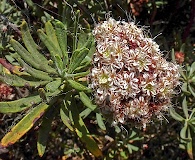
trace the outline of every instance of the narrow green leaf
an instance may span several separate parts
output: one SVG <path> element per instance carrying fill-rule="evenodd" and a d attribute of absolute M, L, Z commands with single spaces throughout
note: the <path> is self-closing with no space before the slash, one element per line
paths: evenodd
<path fill-rule="evenodd" d="M 184 97 L 182 104 L 183 111 L 186 118 L 187 120 L 188 118 L 189 117 L 187 104 L 186 97 Z"/>
<path fill-rule="evenodd" d="M 106 130 L 106 127 L 103 121 L 101 114 L 97 113 L 96 112 L 96 117 L 98 125 L 102 130 Z"/>
<path fill-rule="evenodd" d="M 74 72 L 76 73 L 74 74 L 81 73 L 85 73 L 82 71 L 85 71 L 89 69 L 91 65 L 91 61 L 87 61 L 89 62 L 85 61 L 84 63 L 84 59 L 81 64 L 76 68 Z"/>
<path fill-rule="evenodd" d="M 185 84 L 184 82 L 181 88 L 182 91 L 188 95 L 192 94 L 187 90 L 188 86 L 188 85 L 185 81 Z"/>
<path fill-rule="evenodd" d="M 87 87 L 73 80 L 70 79 L 66 81 L 70 84 L 70 86 L 79 91 L 89 91 L 91 90 Z"/>
<path fill-rule="evenodd" d="M 6 7 L 7 1 L 6 0 L 2 0 L 0 4 L 1 4 L 0 8 L 1 12 L 3 12 L 8 8 Z"/>
<path fill-rule="evenodd" d="M 174 48 L 172 48 L 171 53 L 171 57 L 173 62 L 176 62 L 175 57 L 175 53 Z"/>
<path fill-rule="evenodd" d="M 190 159 L 194 159 L 193 156 L 192 143 L 192 141 L 191 141 L 187 143 L 187 147 L 186 147 L 188 155 L 189 155 Z"/>
<path fill-rule="evenodd" d="M 80 116 L 77 108 L 74 99 L 71 100 L 71 107 L 70 105 L 68 109 L 71 110 L 72 114 L 72 116 L 74 123 L 75 131 L 81 140 L 85 145 L 88 150 L 96 157 L 101 157 L 102 155 L 102 153 L 97 144 L 94 140 L 92 136 L 90 135 L 88 130 L 85 124 Z"/>
<path fill-rule="evenodd" d="M 183 70 L 181 69 L 183 68 L 179 68 L 179 72 L 181 76 L 182 76 L 185 81 L 187 81 L 186 75 L 185 75 Z"/>
<path fill-rule="evenodd" d="M 144 139 L 144 137 L 140 137 L 136 135 L 138 134 L 136 132 L 132 130 L 130 137 L 129 137 L 131 141 L 139 141 Z"/>
<path fill-rule="evenodd" d="M 132 129 L 130 137 L 132 141 L 132 138 L 136 137 L 136 132 L 133 130 Z"/>
<path fill-rule="evenodd" d="M 62 82 L 61 83 L 61 79 L 57 79 L 51 82 L 46 85 L 46 90 L 49 92 L 54 92 L 58 89 Z"/>
<path fill-rule="evenodd" d="M 0 81 L 4 82 L 12 86 L 21 87 L 26 86 L 37 87 L 41 85 L 44 85 L 50 82 L 48 81 L 29 81 L 22 78 L 16 75 L 8 74 L 3 75 L 5 76 L 0 75 Z"/>
<path fill-rule="evenodd" d="M 36 56 L 34 57 L 39 61 L 40 59 L 45 62 L 47 62 L 47 60 L 44 56 L 39 53 L 37 49 L 38 47 L 38 46 L 34 41 L 30 33 L 29 28 L 26 21 L 23 21 L 20 27 L 21 27 L 22 38 L 25 45 L 28 50 L 31 54 L 35 54 L 32 56 Z"/>
<path fill-rule="evenodd" d="M 195 97 L 195 93 L 193 88 L 192 88 L 190 84 L 188 84 L 188 86 L 189 90 L 194 97 Z"/>
<path fill-rule="evenodd" d="M 72 19 L 70 18 L 72 15 L 72 6 L 67 3 L 66 2 L 63 6 L 62 19 L 63 24 L 65 24 L 68 28 L 72 22 Z"/>
<path fill-rule="evenodd" d="M 17 63 L 14 62 L 15 60 L 12 55 L 15 55 L 13 54 L 9 55 L 5 55 L 5 57 L 10 64 L 11 62 L 11 64 L 19 66 L 20 65 L 16 62 Z"/>
<path fill-rule="evenodd" d="M 51 81 L 53 79 L 48 75 L 49 74 L 43 71 L 38 70 L 33 68 L 26 63 L 20 58 L 19 59 L 19 55 L 18 57 L 16 53 L 14 57 L 16 58 L 16 59 L 24 69 L 27 73 L 28 73 L 33 77 L 38 79 L 43 80 Z"/>
<path fill-rule="evenodd" d="M 181 52 L 185 53 L 185 49 L 186 45 L 187 44 L 183 43 L 180 48 L 180 52 Z"/>
<path fill-rule="evenodd" d="M 176 120 L 181 122 L 185 120 L 184 118 L 177 113 L 175 111 L 171 106 L 170 109 L 170 114 L 172 117 L 173 118 Z"/>
<path fill-rule="evenodd" d="M 195 62 L 193 62 L 190 68 L 189 77 L 191 77 L 195 70 Z"/>
<path fill-rule="evenodd" d="M 138 151 L 140 149 L 138 147 L 131 144 L 127 144 L 128 148 L 129 147 L 134 151 Z"/>
<path fill-rule="evenodd" d="M 39 36 L 41 40 L 45 45 L 49 51 L 53 61 L 54 61 L 56 68 L 60 68 L 61 69 L 57 71 L 60 72 L 64 69 L 62 68 L 61 67 L 63 63 L 62 59 L 61 58 L 57 60 L 56 57 L 61 52 L 49 38 L 43 31 L 39 29 L 38 32 L 37 30 Z M 60 59 L 60 64 L 59 62 Z"/>
<path fill-rule="evenodd" d="M 66 104 L 62 105 L 61 106 L 60 111 L 60 115 L 63 122 L 71 131 L 75 131 L 74 130 L 70 123 L 71 123 L 69 116 L 69 112 L 66 106 L 64 105 Z"/>
<path fill-rule="evenodd" d="M 4 102 L 0 102 L 0 113 L 14 113 L 19 112 L 28 108 L 35 104 L 42 102 L 41 101 L 41 99 L 39 95 L 35 96 L 32 96 L 24 98 L 19 99 L 17 100 Z"/>
<path fill-rule="evenodd" d="M 25 98 L 21 98 L 17 100 L 4 102 L 0 102 L 0 113 L 14 113 L 22 111 L 32 106 L 32 105 L 39 104 L 42 100 L 39 95 L 35 95 L 37 96 L 30 96 Z M 46 96 L 49 97 L 55 96 L 61 92 L 58 90 L 54 91 L 56 92 L 50 93 L 46 93 Z"/>
<path fill-rule="evenodd" d="M 91 63 L 91 61 L 96 49 L 94 39 L 93 41 L 93 37 L 92 36 L 92 41 L 89 52 L 88 53 L 88 54 L 83 61 L 85 61 L 89 63 L 90 61 Z"/>
<path fill-rule="evenodd" d="M 181 129 L 180 134 L 181 139 L 187 142 L 190 142 L 190 140 L 187 136 L 187 130 L 188 128 L 187 121 L 185 121 L 184 127 Z"/>
<path fill-rule="evenodd" d="M 68 69 L 68 73 L 70 73 L 74 72 L 75 69 L 80 66 L 81 63 L 88 53 L 89 51 L 89 49 L 85 48 L 81 49 L 83 50 L 77 50 L 72 54 L 76 56 L 73 58 L 73 60 L 72 58 Z"/>
<path fill-rule="evenodd" d="M 77 49 L 79 49 L 83 48 L 83 47 L 86 42 L 88 37 L 87 33 L 86 33 L 82 32 L 84 33 L 79 33 L 79 36 L 77 45 Z"/>
<path fill-rule="evenodd" d="M 94 110 L 97 106 L 92 104 L 92 103 L 89 97 L 83 92 L 79 92 L 80 98 L 80 99 L 86 107 L 91 108 L 89 109 Z"/>
<path fill-rule="evenodd" d="M 127 153 L 125 151 L 121 150 L 120 152 L 120 156 L 124 159 L 128 159 Z"/>
<path fill-rule="evenodd" d="M 76 49 L 77 44 L 78 36 L 77 38 L 79 25 L 80 11 L 78 10 L 77 9 L 74 21 L 74 29 L 73 42 L 73 53 Z"/>
<path fill-rule="evenodd" d="M 38 47 L 38 46 L 34 41 L 31 35 L 27 24 L 26 21 L 23 21 L 21 25 L 21 29 L 22 37 L 24 43 L 27 49 L 31 54 L 34 59 L 36 59 L 36 62 L 39 64 L 45 64 L 41 66 L 43 67 L 39 69 L 43 69 L 41 70 L 45 71 L 49 73 L 55 73 L 55 71 L 52 67 L 48 65 L 48 61 L 43 55 L 39 53 L 37 49 Z"/>
<path fill-rule="evenodd" d="M 11 39 L 10 42 L 16 52 L 20 55 L 22 59 L 30 65 L 37 69 L 41 69 L 42 67 L 40 63 L 37 63 L 36 59 L 33 58 L 35 57 L 31 56 L 33 55 L 29 53 L 20 43 L 13 39 Z"/>
<path fill-rule="evenodd" d="M 73 78 L 71 79 L 80 78 L 86 76 L 91 72 L 88 70 L 89 71 L 77 73 L 73 74 L 69 74 L 65 73 L 64 77 L 67 78 Z"/>
<path fill-rule="evenodd" d="M 48 100 L 46 94 L 46 90 L 45 92 L 44 88 L 39 88 L 38 90 L 40 98 L 43 100 L 41 101 L 48 102 Z"/>
<path fill-rule="evenodd" d="M 182 142 L 179 144 L 179 148 L 185 150 L 186 150 L 186 145 L 185 144 L 181 144 Z"/>
<path fill-rule="evenodd" d="M 62 57 L 63 57 L 64 66 L 66 66 L 68 63 L 68 55 L 67 46 L 68 48 L 67 39 L 67 26 L 61 22 L 59 21 L 56 22 L 55 30 L 56 28 L 56 33 L 59 44 L 63 55 Z"/>
<path fill-rule="evenodd" d="M 189 119 L 190 119 L 194 118 L 195 114 L 195 108 L 193 108 L 191 113 L 189 117 Z"/>
<path fill-rule="evenodd" d="M 83 134 L 79 134 L 80 130 L 79 131 L 76 127 L 76 130 L 75 130 L 77 134 L 80 138 L 83 143 L 85 144 L 87 149 L 96 157 L 101 157 L 102 155 L 102 153 L 97 144 L 94 140 L 92 136 L 90 134 L 86 134 L 82 129 L 81 133 Z M 81 125 L 80 127 L 82 127 Z M 79 136 L 80 135 L 82 136 Z"/>
<path fill-rule="evenodd" d="M 193 134 L 194 132 L 195 134 L 195 125 L 191 122 L 189 122 L 189 126 L 191 127 L 189 127 Z"/>
<path fill-rule="evenodd" d="M 45 113 L 43 117 L 43 119 L 41 125 L 39 129 L 38 135 L 37 146 L 38 152 L 40 157 L 42 157 L 45 152 L 46 147 L 49 135 L 49 133 L 51 129 L 51 124 L 54 117 L 58 109 L 54 107 L 53 107 Z"/>
<path fill-rule="evenodd" d="M 31 0 L 26 0 L 27 5 L 28 3 L 29 8 L 31 8 L 32 9 L 34 14 L 38 16 L 42 16 L 43 15 L 43 11 L 42 8 L 41 8 Z"/>
<path fill-rule="evenodd" d="M 91 49 L 91 45 L 95 43 L 92 42 L 94 41 L 93 38 L 92 34 L 83 33 L 82 32 L 80 36 L 81 40 L 79 38 L 78 47 L 77 48 L 73 53 L 71 57 L 71 61 L 74 60 L 77 55 L 77 52 L 81 51 L 86 48 L 89 49 Z M 83 35 L 85 36 L 82 36 Z M 86 38 L 83 38 L 84 37 Z"/>
<path fill-rule="evenodd" d="M 88 53 L 77 68 L 76 68 L 74 72 L 79 72 L 77 73 L 82 72 L 88 69 L 91 64 L 91 62 L 93 55 L 95 51 L 95 43 L 91 34 L 89 38 L 87 41 L 84 45 L 80 50 L 82 50 L 84 47 L 89 48 L 90 48 L 89 52 Z M 71 58 L 71 62 L 74 60 L 77 54 L 77 52 L 74 53 L 76 54 L 73 54 Z"/>
<path fill-rule="evenodd" d="M 195 126 L 195 116 L 193 119 L 192 117 L 189 121 L 189 125 L 190 124 Z"/>
<path fill-rule="evenodd" d="M 140 137 L 136 136 L 133 138 L 130 139 L 134 141 L 139 141 L 144 139 L 144 137 Z"/>
<path fill-rule="evenodd" d="M 4 68 L 0 63 L 0 74 L 3 74 L 4 69 L 2 68 Z"/>
<path fill-rule="evenodd" d="M 185 125 L 180 132 L 180 137 L 184 140 L 188 139 L 187 138 L 186 136 L 187 126 Z"/>
<path fill-rule="evenodd" d="M 89 108 L 87 108 L 84 110 L 79 114 L 82 118 L 83 119 L 84 119 L 93 111 Z"/>
<path fill-rule="evenodd" d="M 47 105 L 48 104 L 42 103 L 40 104 L 31 110 L 31 112 L 29 113 L 13 127 L 10 132 L 9 132 L 5 135 L 1 141 L 1 145 L 5 147 L 6 147 L 13 144 L 21 138 L 24 134 L 30 130 L 38 119 L 43 115 L 45 111 L 49 106 Z"/>
<path fill-rule="evenodd" d="M 115 126 L 115 131 L 116 133 L 120 133 L 121 132 L 121 128 L 119 126 L 115 125 L 114 128 Z"/>
<path fill-rule="evenodd" d="M 187 133 L 188 131 L 188 137 L 190 140 L 187 144 L 187 148 L 186 146 L 187 152 L 188 154 L 191 159 L 195 159 L 193 157 L 193 151 L 192 147 L 193 149 L 192 138 L 189 127 Z"/>
<path fill-rule="evenodd" d="M 90 34 L 84 33 L 80 33 L 78 44 L 77 49 L 81 49 L 85 47 L 86 48 L 91 48 L 91 45 L 93 41 L 93 37 L 91 33 Z"/>
<path fill-rule="evenodd" d="M 190 79 L 190 83 L 195 83 L 195 76 L 191 76 L 193 77 Z"/>
<path fill-rule="evenodd" d="M 55 55 L 56 63 L 57 65 L 56 66 L 61 76 L 63 69 L 64 71 L 64 65 L 62 60 L 59 55 Z"/>
<path fill-rule="evenodd" d="M 131 144 L 127 144 L 127 147 L 130 154 L 132 154 L 133 153 L 132 146 Z"/>
<path fill-rule="evenodd" d="M 45 25 L 46 33 L 50 41 L 54 44 L 58 51 L 59 52 L 57 52 L 60 58 L 64 57 L 62 55 L 61 49 L 59 45 L 55 30 L 54 29 L 50 21 L 48 21 Z"/>

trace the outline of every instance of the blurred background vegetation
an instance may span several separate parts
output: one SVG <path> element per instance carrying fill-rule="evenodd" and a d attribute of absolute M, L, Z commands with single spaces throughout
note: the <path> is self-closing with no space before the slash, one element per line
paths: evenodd
<path fill-rule="evenodd" d="M 73 13 L 80 9 L 81 15 L 79 27 L 82 27 L 85 32 L 90 32 L 96 23 L 105 20 L 106 16 L 110 15 L 117 20 L 125 19 L 127 21 L 135 21 L 137 25 L 144 26 L 145 30 L 151 35 L 160 46 L 161 50 L 164 51 L 164 56 L 171 61 L 171 53 L 175 55 L 176 60 L 184 69 L 188 71 L 190 66 L 195 59 L 194 49 L 195 45 L 195 0 L 101 0 L 47 0 L 0 0 L 0 58 L 6 57 L 11 63 L 12 59 L 9 57 L 9 53 L 13 51 L 9 41 L 13 37 L 22 43 L 19 26 L 23 20 L 26 20 L 30 28 L 31 33 L 36 42 L 40 45 L 42 45 L 36 34 L 37 29 L 44 27 L 44 23 L 49 20 L 56 19 L 64 22 L 63 7 L 66 4 L 71 5 Z M 87 117 L 84 121 L 91 134 L 97 135 L 95 139 L 102 149 L 104 155 L 104 159 L 122 159 L 149 160 L 153 159 L 164 160 L 170 159 L 177 160 L 184 160 L 189 159 L 188 153 L 182 147 L 179 133 L 182 128 L 182 123 L 176 121 L 167 113 L 165 116 L 167 120 L 161 121 L 155 120 L 147 126 L 146 130 L 138 129 L 134 128 L 133 130 L 128 126 L 113 127 L 108 123 L 106 123 L 106 130 L 101 130 L 96 123 L 94 113 Z M 70 159 L 76 160 L 83 159 L 96 159 L 88 152 L 84 151 L 84 146 L 80 141 L 62 122 L 59 117 L 55 117 L 52 123 L 52 129 L 45 154 L 41 159 L 63 159 L 61 160 Z M 36 133 L 40 127 L 38 122 L 19 142 L 5 149 L 0 147 L 0 159 L 5 160 L 13 159 L 18 160 L 40 159 L 37 152 L 35 140 L 38 137 Z M 18 122 L 25 113 L 25 111 L 19 114 L 0 114 L 0 138 L 2 138 L 9 129 Z M 173 105 L 178 113 L 183 115 L 182 106 L 181 106 L 184 95 L 188 96 L 187 100 L 190 112 L 194 107 L 195 98 L 185 87 L 173 98 Z M 13 87 L 13 92 L 14 96 L 11 99 L 18 99 L 27 96 L 34 91 L 32 87 Z M 0 97 L 1 101 L 10 100 L 10 98 Z"/>

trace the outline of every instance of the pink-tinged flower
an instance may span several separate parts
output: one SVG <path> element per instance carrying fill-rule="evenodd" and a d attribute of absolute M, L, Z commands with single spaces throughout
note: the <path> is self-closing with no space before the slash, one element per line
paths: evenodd
<path fill-rule="evenodd" d="M 93 31 L 96 43 L 96 51 L 93 58 L 93 66 L 91 69 L 91 73 L 89 76 L 90 82 L 89 87 L 93 89 L 96 103 L 100 108 L 103 114 L 109 115 L 112 119 L 114 123 L 127 123 L 132 120 L 141 123 L 145 127 L 148 122 L 150 122 L 152 117 L 155 116 L 161 119 L 163 117 L 162 113 L 167 110 L 171 103 L 171 97 L 174 92 L 175 87 L 179 86 L 179 69 L 178 65 L 167 61 L 163 58 L 159 48 L 159 45 L 150 38 L 146 36 L 142 29 L 137 27 L 133 22 L 128 23 L 124 21 L 117 21 L 110 17 L 108 20 L 96 25 Z"/>
<path fill-rule="evenodd" d="M 184 62 L 185 54 L 182 52 L 177 52 L 179 51 L 175 52 L 175 58 L 178 63 L 181 64 Z"/>

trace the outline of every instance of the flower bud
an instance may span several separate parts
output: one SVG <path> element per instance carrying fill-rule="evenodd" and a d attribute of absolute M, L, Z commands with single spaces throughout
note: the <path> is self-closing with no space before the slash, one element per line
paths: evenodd
<path fill-rule="evenodd" d="M 182 52 L 177 52 L 179 51 L 175 52 L 175 58 L 178 63 L 181 64 L 184 62 L 184 53 Z"/>

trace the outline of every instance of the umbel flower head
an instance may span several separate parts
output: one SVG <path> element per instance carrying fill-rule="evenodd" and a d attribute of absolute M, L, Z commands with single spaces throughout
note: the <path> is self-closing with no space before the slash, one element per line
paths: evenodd
<path fill-rule="evenodd" d="M 107 21 L 97 24 L 93 31 L 96 43 L 96 51 L 93 58 L 93 66 L 89 77 L 90 81 L 89 87 L 93 89 L 96 103 L 100 108 L 103 114 L 111 115 L 113 122 L 125 124 L 132 120 L 140 123 L 145 127 L 147 123 L 151 121 L 151 117 L 155 114 L 158 118 L 162 118 L 162 112 L 167 110 L 171 104 L 171 95 L 174 94 L 174 89 L 179 83 L 179 66 L 163 58 L 158 44 L 153 41 L 153 39 L 147 37 L 144 33 L 142 28 L 138 28 L 133 22 L 117 21 L 110 17 Z"/>

